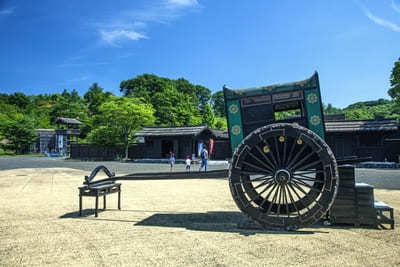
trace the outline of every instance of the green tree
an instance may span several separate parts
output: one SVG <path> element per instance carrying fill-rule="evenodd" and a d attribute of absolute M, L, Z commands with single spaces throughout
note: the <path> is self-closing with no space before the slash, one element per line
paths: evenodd
<path fill-rule="evenodd" d="M 391 87 L 388 91 L 388 93 L 393 99 L 396 103 L 399 108 L 400 106 L 400 57 L 394 64 L 390 78 L 390 83 Z"/>
<path fill-rule="evenodd" d="M 122 97 L 111 97 L 110 100 L 102 104 L 99 108 L 99 113 L 96 117 L 99 124 L 96 129 L 89 133 L 88 139 L 94 142 L 103 144 L 112 143 L 104 139 L 111 138 L 111 142 L 123 143 L 125 146 L 125 158 L 128 159 L 128 148 L 129 142 L 133 137 L 133 133 L 143 127 L 154 123 L 154 109 L 150 104 L 144 103 L 140 98 Z"/>
<path fill-rule="evenodd" d="M 35 142 L 37 135 L 35 130 L 34 123 L 33 119 L 20 113 L 18 113 L 11 116 L 7 117 L 3 115 L 1 119 L 2 121 L 0 126 L 2 135 L 2 137 L 9 142 L 5 145 L 5 148 L 13 150 L 18 154 L 22 154 L 28 151 L 31 144 Z"/>
<path fill-rule="evenodd" d="M 175 80 L 157 76 L 153 74 L 143 74 L 132 79 L 121 82 L 120 87 L 121 92 L 126 96 L 139 97 L 145 99 L 146 102 L 151 103 L 155 109 L 156 125 L 167 125 L 176 126 L 197 124 L 201 123 L 205 112 L 205 106 L 209 103 L 211 92 L 208 88 L 198 85 L 194 85 L 182 78 Z"/>
<path fill-rule="evenodd" d="M 99 83 L 93 83 L 92 85 L 84 95 L 84 100 L 88 107 L 88 110 L 90 114 L 97 114 L 100 106 L 102 104 L 113 94 L 109 92 L 103 92 L 103 88 L 102 88 L 97 84 Z"/>
<path fill-rule="evenodd" d="M 218 91 L 211 96 L 211 104 L 213 108 L 215 115 L 220 117 L 224 117 L 225 115 L 225 109 L 224 96 L 223 91 Z"/>
<path fill-rule="evenodd" d="M 207 124 L 209 127 L 214 128 L 215 126 L 215 117 L 212 109 L 210 105 L 208 104 L 207 103 L 204 107 L 204 111 L 202 115 L 202 122 L 203 124 Z"/>

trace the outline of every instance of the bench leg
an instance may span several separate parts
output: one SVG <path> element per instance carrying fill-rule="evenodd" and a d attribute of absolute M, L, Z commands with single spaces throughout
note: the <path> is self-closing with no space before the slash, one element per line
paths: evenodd
<path fill-rule="evenodd" d="M 118 194 L 118 209 L 121 210 L 121 200 L 120 202 L 121 196 L 121 192 L 119 189 Z"/>
<path fill-rule="evenodd" d="M 390 209 L 389 213 L 390 211 L 390 219 L 392 220 L 391 223 L 391 229 L 394 229 L 394 218 L 393 209 Z"/>
<path fill-rule="evenodd" d="M 104 195 L 103 198 L 103 209 L 106 210 L 106 195 Z"/>
<path fill-rule="evenodd" d="M 95 217 L 98 217 L 98 197 L 100 196 L 96 195 L 95 206 Z"/>
<path fill-rule="evenodd" d="M 82 196 L 80 193 L 79 198 L 79 216 L 82 216 Z"/>

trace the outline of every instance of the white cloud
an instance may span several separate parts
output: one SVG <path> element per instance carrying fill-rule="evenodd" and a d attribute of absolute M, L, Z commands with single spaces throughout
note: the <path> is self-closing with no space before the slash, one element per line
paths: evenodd
<path fill-rule="evenodd" d="M 135 31 L 131 30 L 114 29 L 116 30 L 111 30 L 109 31 L 105 30 L 101 30 L 100 32 L 102 40 L 109 44 L 114 45 L 123 40 L 133 40 L 135 41 L 140 39 L 144 39 L 148 38 L 145 35 Z"/>
<path fill-rule="evenodd" d="M 383 26 L 393 31 L 400 32 L 400 26 L 388 20 L 378 17 L 371 13 L 372 12 L 359 1 L 357 0 L 354 1 L 360 6 L 364 13 L 370 20 L 376 24 Z M 393 7 L 393 3 L 392 1 L 392 5 Z"/>
<path fill-rule="evenodd" d="M 171 5 L 172 6 L 193 6 L 198 4 L 197 0 L 167 0 L 167 4 Z"/>
<path fill-rule="evenodd" d="M 197 0 L 160 0 L 152 2 L 144 8 L 140 9 L 133 9 L 125 11 L 119 14 L 114 15 L 115 18 L 110 20 L 101 22 L 94 25 L 99 33 L 102 41 L 108 45 L 119 47 L 119 44 L 124 41 L 136 41 L 148 38 L 146 31 L 153 23 L 163 24 L 171 22 L 184 15 L 188 9 L 201 8 Z"/>
<path fill-rule="evenodd" d="M 398 6 L 394 0 L 392 0 L 391 7 L 392 5 L 393 10 L 394 10 L 398 13 L 400 13 L 400 6 Z"/>
<path fill-rule="evenodd" d="M 368 18 L 372 21 L 377 24 L 385 27 L 397 32 L 400 32 L 400 26 L 399 26 L 396 24 L 387 20 L 380 18 L 374 15 L 368 10 L 366 10 L 365 13 Z"/>
<path fill-rule="evenodd" d="M 11 7 L 6 9 L 0 10 L 0 15 L 9 15 L 14 13 L 15 7 Z"/>

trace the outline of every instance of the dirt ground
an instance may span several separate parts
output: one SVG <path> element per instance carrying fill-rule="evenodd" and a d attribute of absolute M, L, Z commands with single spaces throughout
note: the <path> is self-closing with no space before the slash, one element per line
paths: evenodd
<path fill-rule="evenodd" d="M 237 223 L 244 218 L 232 200 L 226 180 L 127 181 L 122 183 L 122 211 L 117 210 L 117 194 L 107 196 L 108 211 L 100 212 L 98 219 L 93 216 L 94 198 L 84 198 L 84 217 L 78 217 L 78 188 L 82 183 L 84 175 L 88 175 L 87 171 L 63 168 L 40 168 L 30 169 L 23 168 L 19 169 L 0 171 L 0 266 L 31 265 L 71 265 L 100 266 L 109 265 L 154 266 L 301 266 L 355 266 L 391 266 L 400 265 L 400 191 L 397 186 L 388 186 L 386 190 L 382 182 L 375 190 L 375 198 L 387 203 L 395 209 L 396 230 L 382 230 L 337 226 L 316 226 L 295 232 L 279 232 L 237 229 Z M 392 181 L 396 176 L 400 181 L 400 170 L 391 171 Z M 385 171 L 376 171 L 375 176 L 383 175 Z"/>

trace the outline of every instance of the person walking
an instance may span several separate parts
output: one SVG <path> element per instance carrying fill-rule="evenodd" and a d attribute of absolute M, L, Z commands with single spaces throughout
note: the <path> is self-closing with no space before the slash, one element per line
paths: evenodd
<path fill-rule="evenodd" d="M 199 169 L 199 173 L 204 166 L 205 173 L 206 171 L 207 173 L 208 156 L 208 152 L 205 145 L 203 145 L 203 148 L 200 155 L 201 155 L 201 164 Z"/>
<path fill-rule="evenodd" d="M 191 160 L 189 155 L 187 155 L 185 162 L 186 171 L 189 172 L 190 172 L 190 170 Z"/>
<path fill-rule="evenodd" d="M 173 152 L 171 151 L 170 150 L 169 159 L 170 167 L 170 171 L 172 171 L 174 166 L 175 160 L 175 156 Z"/>

